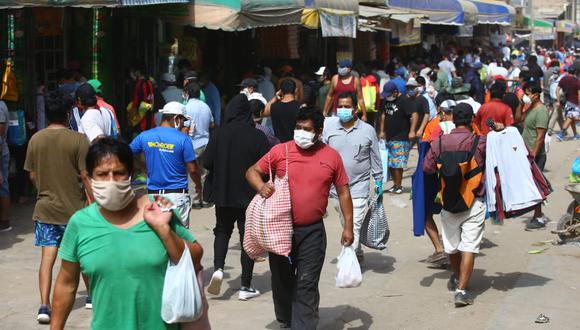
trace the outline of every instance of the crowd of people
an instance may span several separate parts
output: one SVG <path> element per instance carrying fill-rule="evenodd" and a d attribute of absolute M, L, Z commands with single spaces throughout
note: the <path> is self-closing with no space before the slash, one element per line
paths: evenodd
<path fill-rule="evenodd" d="M 559 141 L 580 139 L 575 127 L 580 119 L 578 70 L 580 65 L 574 50 L 514 49 L 503 45 L 499 49 L 484 52 L 475 48 L 465 51 L 433 49 L 424 59 L 404 63 L 395 57 L 384 69 L 376 65 L 355 66 L 349 58 L 339 61 L 335 75 L 325 66 L 312 73 L 318 80 L 298 78 L 287 65 L 275 80 L 267 66 L 239 83 L 239 92 L 230 99 L 222 114 L 219 89 L 203 74 L 198 74 L 185 64 L 161 76 L 162 92 L 140 65 L 132 69 L 131 101 L 124 119 L 103 99 L 101 82 L 93 79 L 86 82 L 64 81 L 57 91 L 46 94 L 43 113 L 48 124 L 30 139 L 24 167 L 37 189 L 38 198 L 33 215 L 36 246 L 43 248 L 39 272 L 40 307 L 37 322 L 51 324 L 51 329 L 63 329 L 73 304 L 81 275 L 87 288 L 86 307 L 93 309 L 92 328 L 160 329 L 176 327 L 164 323 L 160 314 L 164 275 L 168 260 L 178 262 L 185 248 L 189 249 L 196 271 L 202 271 L 203 249 L 188 228 L 197 215 L 191 209 L 215 208 L 213 273 L 206 289 L 209 294 L 220 295 L 229 243 L 236 223 L 242 243 L 248 205 L 256 193 L 267 199 L 276 192 L 268 177 L 288 181 L 294 231 L 290 258 L 268 253 L 275 317 L 282 328 L 317 329 L 320 297 L 318 285 L 326 254 L 325 214 L 331 198 L 343 226 L 341 244 L 354 247 L 359 261 L 364 263 L 361 228 L 372 194 L 403 194 L 411 190 L 402 184 L 411 151 L 417 145 L 419 163 L 413 181 L 414 202 L 423 196 L 414 209 L 415 235 L 428 234 L 435 251 L 424 261 L 453 270 L 448 285 L 454 291 L 457 308 L 474 303 L 467 289 L 484 232 L 489 187 L 482 177 L 489 174 L 488 136 L 517 129 L 532 161 L 542 172 L 547 162 L 547 148 L 552 136 Z M 252 284 L 254 261 L 242 248 L 239 300 L 246 301 L 262 294 Z M 0 179 L 0 230 L 9 230 L 4 195 L 8 192 L 4 151 Z M 548 220 L 536 199 L 525 203 L 534 214 L 525 230 L 544 229 Z M 51 304 L 52 271 L 58 255 L 62 261 Z M 0 136 L 5 136 L 7 120 L 0 102 Z M 146 189 L 135 189 L 141 175 L 146 177 Z M 471 187 L 468 192 L 453 190 L 462 182 Z M 452 176 L 466 167 L 471 172 L 467 175 Z M 433 217 L 441 214 L 441 233 Z M 426 180 L 441 180 L 436 189 Z M 388 160 L 381 158 L 382 140 Z M 121 130 L 125 119 L 131 132 Z M 387 176 L 393 183 L 383 190 Z M 498 179 L 506 174 L 500 165 Z"/>

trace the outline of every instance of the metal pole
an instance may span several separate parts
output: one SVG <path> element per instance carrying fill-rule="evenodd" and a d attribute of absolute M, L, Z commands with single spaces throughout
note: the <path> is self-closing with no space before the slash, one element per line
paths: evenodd
<path fill-rule="evenodd" d="M 531 23 L 530 30 L 530 38 L 529 42 L 530 44 L 530 48 L 532 51 L 535 47 L 534 31 L 535 27 L 535 12 L 533 2 L 533 0 L 527 0 L 529 1 L 529 5 L 530 19 L 531 20 L 530 25 Z"/>

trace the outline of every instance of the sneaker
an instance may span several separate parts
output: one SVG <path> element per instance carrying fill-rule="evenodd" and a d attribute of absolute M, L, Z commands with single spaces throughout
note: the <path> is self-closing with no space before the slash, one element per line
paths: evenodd
<path fill-rule="evenodd" d="M 197 202 L 199 203 L 193 203 L 191 206 L 192 210 L 193 209 L 199 210 L 203 208 L 203 206 L 202 202 Z"/>
<path fill-rule="evenodd" d="M 403 188 L 401 187 L 396 187 L 396 189 L 392 192 L 395 194 L 402 194 L 403 192 Z"/>
<path fill-rule="evenodd" d="M 462 307 L 473 304 L 473 300 L 472 298 L 468 296 L 467 292 L 456 292 L 454 296 L 454 299 L 455 307 Z"/>
<path fill-rule="evenodd" d="M 279 327 L 282 329 L 290 329 L 291 327 L 291 323 L 289 322 L 283 322 L 279 321 Z"/>
<path fill-rule="evenodd" d="M 260 291 L 257 290 L 253 288 L 243 287 L 242 287 L 239 292 L 239 294 L 238 299 L 242 301 L 246 301 L 250 299 L 254 298 L 260 295 Z"/>
<path fill-rule="evenodd" d="M 87 309 L 91 309 L 93 308 L 92 301 L 91 297 L 89 296 L 87 296 L 85 300 L 85 308 Z"/>
<path fill-rule="evenodd" d="M 536 218 L 534 218 L 527 224 L 525 230 L 528 231 L 532 231 L 536 230 L 545 229 L 546 224 L 540 221 Z"/>
<path fill-rule="evenodd" d="M 12 230 L 12 228 L 9 221 L 2 221 L 4 222 L 0 222 L 0 232 L 7 232 Z"/>
<path fill-rule="evenodd" d="M 555 136 L 557 141 L 561 142 L 565 140 L 565 137 L 563 133 L 561 132 L 557 133 Z"/>
<path fill-rule="evenodd" d="M 576 134 L 572 139 L 576 141 L 580 140 L 580 134 Z"/>
<path fill-rule="evenodd" d="M 459 281 L 455 274 L 452 274 L 447 283 L 447 287 L 449 291 L 454 291 L 456 290 L 458 285 L 459 285 Z"/>
<path fill-rule="evenodd" d="M 447 257 L 446 253 L 442 251 L 440 252 L 438 252 L 431 255 L 424 260 L 425 263 L 438 263 L 441 261 L 446 259 Z"/>
<path fill-rule="evenodd" d="M 202 205 L 203 208 L 212 208 L 214 205 L 214 203 L 208 202 L 203 202 Z"/>
<path fill-rule="evenodd" d="M 213 274 L 207 289 L 208 293 L 215 295 L 219 295 L 221 290 L 221 286 L 223 279 L 223 270 L 221 269 L 217 269 Z"/>
<path fill-rule="evenodd" d="M 397 186 L 395 185 L 393 186 L 385 191 L 385 192 L 389 193 L 393 193 L 397 190 Z"/>
<path fill-rule="evenodd" d="M 43 324 L 49 324 L 51 319 L 51 312 L 49 307 L 44 305 L 42 305 L 39 309 L 38 313 L 37 318 L 38 323 Z"/>

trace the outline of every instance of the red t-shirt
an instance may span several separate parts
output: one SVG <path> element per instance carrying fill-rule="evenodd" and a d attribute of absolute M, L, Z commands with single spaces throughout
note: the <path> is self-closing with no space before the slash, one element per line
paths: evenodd
<path fill-rule="evenodd" d="M 293 224 L 301 226 L 310 225 L 321 220 L 326 211 L 331 185 L 338 187 L 348 185 L 349 180 L 338 152 L 321 142 L 307 150 L 300 149 L 292 140 L 284 144 L 279 144 L 273 147 L 268 154 L 258 161 L 258 165 L 264 173 L 269 173 L 269 160 L 271 161 L 272 171 L 279 177 L 283 177 L 286 172 L 286 145 L 288 146 L 289 182 L 292 206 Z"/>
<path fill-rule="evenodd" d="M 558 85 L 563 91 L 565 94 L 567 101 L 577 105 L 579 104 L 578 95 L 578 91 L 580 88 L 580 81 L 575 76 L 567 75 L 561 79 Z"/>
<path fill-rule="evenodd" d="M 494 122 L 502 123 L 505 127 L 513 125 L 514 121 L 513 114 L 509 106 L 498 99 L 491 99 L 490 101 L 482 105 L 476 114 L 474 122 L 481 130 L 482 135 L 486 135 L 489 133 L 490 129 L 487 123 L 488 118 L 492 118 Z"/>

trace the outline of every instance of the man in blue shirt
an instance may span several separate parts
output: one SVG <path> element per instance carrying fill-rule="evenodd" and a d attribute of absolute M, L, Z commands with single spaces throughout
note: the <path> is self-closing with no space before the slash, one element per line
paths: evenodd
<path fill-rule="evenodd" d="M 191 140 L 187 135 L 180 132 L 187 118 L 184 105 L 177 102 L 169 102 L 159 111 L 163 114 L 160 126 L 141 133 L 133 140 L 130 146 L 135 155 L 144 154 L 148 175 L 147 182 L 148 194 L 163 195 L 172 201 L 179 213 L 183 224 L 187 229 L 189 226 L 189 215 L 191 208 L 191 200 L 188 189 L 188 173 L 196 186 L 196 194 L 201 194 L 201 180 L 195 154 Z"/>

